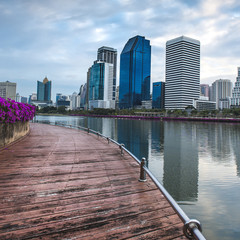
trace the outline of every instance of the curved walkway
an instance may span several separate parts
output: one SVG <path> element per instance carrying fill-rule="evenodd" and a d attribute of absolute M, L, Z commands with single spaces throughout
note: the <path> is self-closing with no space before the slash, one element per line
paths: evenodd
<path fill-rule="evenodd" d="M 127 154 L 121 155 L 120 150 L 117 146 L 91 134 L 76 130 L 62 127 L 38 124 L 34 123 L 31 127 L 31 132 L 28 137 L 13 145 L 0 151 L 0 239 L 129 239 L 186 239 L 182 233 L 182 222 L 158 189 L 150 179 L 143 183 L 138 181 L 139 175 L 139 165 Z"/>

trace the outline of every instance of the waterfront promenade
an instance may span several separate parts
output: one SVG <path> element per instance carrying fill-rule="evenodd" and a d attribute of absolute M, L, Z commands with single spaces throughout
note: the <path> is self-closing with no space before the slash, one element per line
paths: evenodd
<path fill-rule="evenodd" d="M 139 165 L 127 154 L 121 155 L 119 147 L 97 136 L 80 131 L 63 127 L 39 124 L 33 123 L 31 127 L 31 131 L 29 135 L 20 141 L 0 151 L 0 239 L 129 239 L 186 239 L 183 235 L 182 230 L 183 224 L 168 202 L 150 179 L 146 182 L 139 182 Z"/>

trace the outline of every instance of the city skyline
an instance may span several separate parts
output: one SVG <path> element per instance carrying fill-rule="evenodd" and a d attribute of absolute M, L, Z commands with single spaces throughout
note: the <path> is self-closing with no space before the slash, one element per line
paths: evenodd
<path fill-rule="evenodd" d="M 148 0 L 139 2 L 127 0 L 117 1 L 103 1 L 99 4 L 95 1 L 53 1 L 0 1 L 0 16 L 1 22 L 0 27 L 2 35 L 0 65 L 1 82 L 8 81 L 17 83 L 17 91 L 22 96 L 28 97 L 31 93 L 36 92 L 36 81 L 43 79 L 45 75 L 52 80 L 53 85 L 52 100 L 58 91 L 64 94 L 71 94 L 86 82 L 88 68 L 96 58 L 96 50 L 103 46 L 113 47 L 120 53 L 128 39 L 136 35 L 144 36 L 151 41 L 152 48 L 151 83 L 165 80 L 165 47 L 168 40 L 184 35 L 197 39 L 201 42 L 201 66 L 200 83 L 210 84 L 219 78 L 230 79 L 234 84 L 236 77 L 236 69 L 239 65 L 240 48 L 238 42 L 240 31 L 240 3 L 234 0 L 224 1 L 168 1 L 164 0 L 156 2 Z M 119 86 L 119 57 L 118 53 L 117 80 Z"/>

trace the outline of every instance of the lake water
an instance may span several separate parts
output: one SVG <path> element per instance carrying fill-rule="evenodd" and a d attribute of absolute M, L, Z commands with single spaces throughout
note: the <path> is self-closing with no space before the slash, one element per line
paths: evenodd
<path fill-rule="evenodd" d="M 43 120 L 53 122 L 59 122 L 79 126 L 88 127 L 116 140 L 120 143 L 124 143 L 129 150 L 140 159 L 144 157 L 148 159 L 148 167 L 178 203 L 185 212 L 191 218 L 195 218 L 201 222 L 203 229 L 203 233 L 206 238 L 212 240 L 233 240 L 240 239 L 240 124 L 220 123 L 168 121 L 134 120 L 103 118 L 95 118 L 64 116 L 37 116 L 36 120 Z"/>

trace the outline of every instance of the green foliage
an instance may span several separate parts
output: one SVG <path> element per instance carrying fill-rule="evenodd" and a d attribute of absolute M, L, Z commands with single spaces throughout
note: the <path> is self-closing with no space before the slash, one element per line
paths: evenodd
<path fill-rule="evenodd" d="M 176 109 L 172 110 L 158 109 L 117 109 L 106 109 L 98 108 L 91 110 L 70 110 L 66 111 L 66 107 L 65 106 L 61 106 L 57 108 L 52 106 L 48 106 L 41 109 L 37 110 L 38 113 L 51 114 L 59 114 L 82 115 L 100 115 L 104 116 L 115 115 L 131 115 L 129 116 L 139 115 L 140 112 L 155 112 L 162 113 L 163 116 L 174 117 L 188 117 L 186 116 L 195 117 L 218 117 L 231 118 L 240 117 L 240 108 L 224 109 L 221 111 L 217 110 L 213 110 L 209 111 L 209 110 L 198 111 L 194 108 L 189 106 L 184 110 Z"/>
<path fill-rule="evenodd" d="M 195 109 L 191 111 L 191 116 L 197 116 L 198 111 Z"/>
<path fill-rule="evenodd" d="M 233 116 L 235 116 L 239 117 L 240 115 L 240 108 L 233 108 L 232 110 L 231 108 Z"/>
<path fill-rule="evenodd" d="M 110 109 L 96 108 L 97 109 L 92 109 L 94 110 L 90 111 L 90 114 L 99 115 L 114 115 L 115 114 L 115 110 L 114 109 Z"/>
<path fill-rule="evenodd" d="M 65 106 L 60 106 L 57 108 L 57 112 L 61 114 L 63 114 L 67 113 L 66 108 Z"/>
<path fill-rule="evenodd" d="M 57 108 L 52 106 L 46 106 L 48 107 L 40 108 L 42 109 L 37 108 L 37 112 L 40 113 L 57 113 Z"/>

